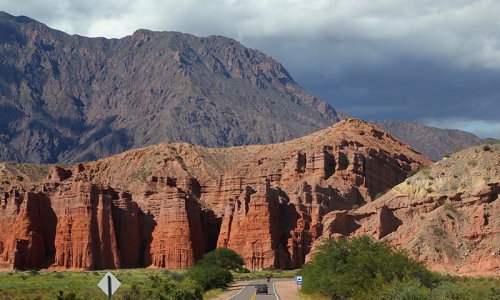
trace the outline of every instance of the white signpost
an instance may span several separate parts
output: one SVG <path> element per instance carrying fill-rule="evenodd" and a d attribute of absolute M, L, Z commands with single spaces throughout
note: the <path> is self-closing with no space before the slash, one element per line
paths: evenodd
<path fill-rule="evenodd" d="M 111 296 L 114 294 L 121 284 L 121 283 L 112 273 L 108 271 L 101 280 L 98 284 L 99 288 L 108 296 L 108 299 L 111 299 Z"/>

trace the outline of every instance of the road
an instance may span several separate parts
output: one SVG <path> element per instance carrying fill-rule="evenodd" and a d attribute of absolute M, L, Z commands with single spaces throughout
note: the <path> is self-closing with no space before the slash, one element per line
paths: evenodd
<path fill-rule="evenodd" d="M 225 298 L 228 300 L 285 300 L 280 298 L 275 291 L 274 281 L 273 280 L 268 284 L 266 278 L 261 280 L 255 280 L 248 282 L 244 285 L 241 288 L 235 295 Z M 255 286 L 257 284 L 267 284 L 269 288 L 268 294 L 260 294 L 256 295 L 256 291 Z"/>

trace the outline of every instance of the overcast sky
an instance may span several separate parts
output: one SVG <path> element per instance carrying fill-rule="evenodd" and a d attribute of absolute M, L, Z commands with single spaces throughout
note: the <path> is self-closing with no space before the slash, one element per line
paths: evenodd
<path fill-rule="evenodd" d="M 259 49 L 282 63 L 304 89 L 355 117 L 366 119 L 413 120 L 437 127 L 462 129 L 474 132 L 482 137 L 500 137 L 500 16 L 500 1 L 430 0 L 399 1 L 395 0 L 277 0 L 273 1 L 201 0 L 170 1 L 166 0 L 68 0 L 64 1 L 42 0 L 23 1 L 1 0 L 0 9 L 14 15 L 26 15 L 62 31 L 88 36 L 121 37 L 132 34 L 136 29 L 142 28 L 159 31 L 180 31 L 200 36 L 222 35 L 234 38 L 248 47 Z"/>

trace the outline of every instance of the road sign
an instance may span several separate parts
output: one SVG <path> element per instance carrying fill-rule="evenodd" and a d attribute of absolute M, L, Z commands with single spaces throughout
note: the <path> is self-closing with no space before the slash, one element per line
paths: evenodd
<path fill-rule="evenodd" d="M 108 271 L 101 280 L 98 284 L 99 288 L 107 295 L 110 300 L 112 298 L 110 297 L 114 294 L 121 284 L 121 283 L 112 273 Z"/>
<path fill-rule="evenodd" d="M 302 276 L 296 276 L 296 281 L 297 285 L 302 285 Z"/>

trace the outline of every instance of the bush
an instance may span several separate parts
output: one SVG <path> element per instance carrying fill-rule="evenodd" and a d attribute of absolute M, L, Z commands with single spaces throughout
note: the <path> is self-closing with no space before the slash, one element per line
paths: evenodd
<path fill-rule="evenodd" d="M 176 285 L 176 289 L 172 292 L 172 295 L 173 299 L 178 300 L 188 300 L 203 299 L 203 289 L 198 283 L 192 279 L 188 278 L 187 278 L 178 283 L 177 287 Z"/>
<path fill-rule="evenodd" d="M 150 276 L 148 281 L 142 284 L 133 284 L 130 290 L 124 293 L 122 299 L 126 300 L 145 299 L 183 300 L 199 300 L 203 299 L 202 288 L 197 282 L 189 278 L 186 278 L 180 281 L 177 281 L 170 278 L 166 278 L 155 275 Z"/>
<path fill-rule="evenodd" d="M 186 276 L 193 279 L 202 286 L 203 290 L 207 290 L 217 288 L 223 288 L 233 281 L 233 277 L 230 271 L 226 269 L 216 265 L 198 264 L 187 271 Z"/>
<path fill-rule="evenodd" d="M 430 290 L 422 286 L 418 280 L 412 280 L 405 282 L 403 282 L 395 279 L 388 287 L 384 288 L 380 294 L 379 299 L 384 300 L 417 300 L 432 299 L 430 296 Z"/>
<path fill-rule="evenodd" d="M 61 290 L 59 290 L 55 296 L 55 299 L 58 300 L 75 300 L 79 299 L 74 291 L 71 291 L 66 294 Z"/>
<path fill-rule="evenodd" d="M 384 243 L 376 242 L 365 236 L 351 239 L 325 240 L 313 255 L 312 262 L 305 265 L 300 273 L 304 278 L 302 289 L 304 293 L 312 293 L 319 292 L 333 299 L 338 299 L 350 297 L 361 298 L 365 295 L 381 291 L 382 287 L 396 280 L 416 280 L 426 287 L 433 287 L 437 282 L 436 277 L 420 263 L 412 259 L 404 252 L 394 250 Z"/>
<path fill-rule="evenodd" d="M 489 145 L 485 145 L 481 148 L 485 151 L 491 151 L 491 147 Z"/>
<path fill-rule="evenodd" d="M 203 257 L 197 264 L 206 264 L 219 266 L 228 270 L 236 270 L 241 269 L 244 264 L 244 260 L 239 254 L 232 250 L 227 248 L 220 248 L 213 251 L 206 253 Z"/>
<path fill-rule="evenodd" d="M 443 282 L 436 288 L 432 292 L 432 299 L 440 300 L 451 299 L 455 300 L 470 299 L 474 299 L 467 289 L 463 286 L 449 282 Z"/>
<path fill-rule="evenodd" d="M 410 170 L 407 174 L 407 178 L 411 177 L 418 173 L 420 170 L 421 169 L 414 169 Z"/>

